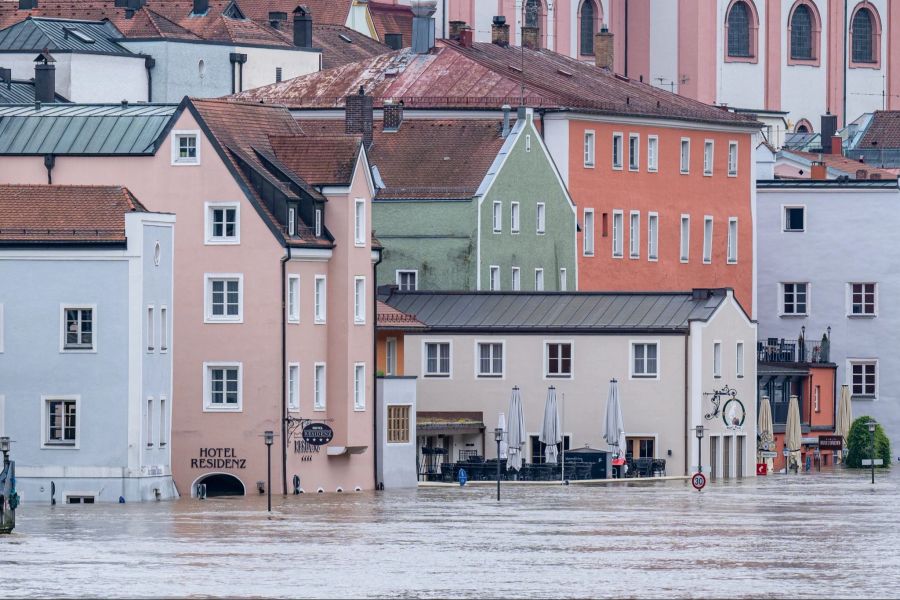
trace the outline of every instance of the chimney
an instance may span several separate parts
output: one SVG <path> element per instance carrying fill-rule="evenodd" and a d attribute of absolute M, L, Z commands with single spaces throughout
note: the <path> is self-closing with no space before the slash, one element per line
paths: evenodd
<path fill-rule="evenodd" d="M 866 180 L 868 177 L 868 171 L 865 169 L 858 169 L 856 172 L 856 177 L 854 177 L 858 180 Z"/>
<path fill-rule="evenodd" d="M 501 135 L 502 138 L 507 138 L 510 132 L 510 117 L 511 107 L 507 104 L 502 105 L 503 117 L 503 123 Z"/>
<path fill-rule="evenodd" d="M 38 8 L 38 0 L 19 0 L 18 8 L 21 10 L 28 10 Z"/>
<path fill-rule="evenodd" d="M 192 15 L 204 15 L 208 12 L 209 8 L 209 0 L 193 0 L 193 8 Z"/>
<path fill-rule="evenodd" d="M 437 0 L 411 0 L 410 7 L 414 15 L 413 21 L 412 40 L 412 51 L 418 54 L 428 54 L 435 44 L 435 22 L 433 16 L 436 11 L 437 5 Z"/>
<path fill-rule="evenodd" d="M 373 100 L 372 96 L 366 95 L 363 87 L 361 86 L 357 95 L 348 95 L 345 100 L 345 133 L 350 134 L 362 135 L 365 149 L 368 150 L 371 145 L 373 138 Z"/>
<path fill-rule="evenodd" d="M 276 29 L 280 29 L 282 22 L 287 22 L 287 13 L 278 11 L 270 11 L 268 14 L 268 19 L 270 26 Z"/>
<path fill-rule="evenodd" d="M 49 53 L 48 49 L 45 48 L 41 54 L 36 57 L 35 61 L 35 78 L 34 82 L 35 90 L 35 98 L 36 102 L 45 103 L 51 103 L 55 102 L 55 65 L 51 64 L 56 61 Z"/>
<path fill-rule="evenodd" d="M 308 7 L 300 4 L 293 12 L 293 42 L 295 47 L 307 48 L 311 48 L 313 43 L 312 34 L 312 17 L 311 12 Z"/>
<path fill-rule="evenodd" d="M 842 149 L 843 141 L 840 135 L 833 135 L 831 142 L 831 154 L 838 155 L 843 155 L 843 147 Z"/>
<path fill-rule="evenodd" d="M 454 20 L 449 22 L 449 39 L 455 41 L 459 41 L 462 29 L 466 26 L 466 21 Z"/>
<path fill-rule="evenodd" d="M 837 127 L 837 116 L 827 113 L 821 116 L 820 136 L 822 149 L 822 153 L 831 154 L 832 152 L 832 139 L 835 134 Z"/>
<path fill-rule="evenodd" d="M 399 50 L 403 48 L 403 33 L 385 33 L 385 44 L 393 50 Z"/>
<path fill-rule="evenodd" d="M 614 66 L 614 35 L 610 33 L 606 25 L 602 25 L 600 32 L 595 35 L 595 43 L 594 47 L 595 53 L 595 65 L 600 68 L 612 71 Z"/>
<path fill-rule="evenodd" d="M 386 100 L 383 107 L 383 130 L 386 132 L 390 131 L 395 132 L 399 130 L 403 120 L 403 113 L 404 105 L 402 101 L 395 105 L 391 100 Z"/>
<path fill-rule="evenodd" d="M 540 27 L 523 27 L 521 28 L 522 36 L 521 45 L 530 49 L 540 49 Z"/>
<path fill-rule="evenodd" d="M 11 69 L 7 68 L 0 68 L 0 83 L 5 83 L 8 90 L 11 88 Z"/>
<path fill-rule="evenodd" d="M 492 24 L 492 43 L 502 47 L 509 47 L 509 26 L 506 22 L 506 17 L 501 15 L 499 16 L 494 16 Z"/>
<path fill-rule="evenodd" d="M 467 48 L 471 48 L 473 43 L 473 31 L 470 27 L 466 27 L 461 30 L 460 35 L 460 45 Z"/>
<path fill-rule="evenodd" d="M 871 173 L 869 177 L 869 179 L 874 180 L 878 180 L 882 179 L 882 177 L 880 173 Z"/>
<path fill-rule="evenodd" d="M 827 180 L 827 168 L 824 162 L 820 161 L 812 161 L 811 166 L 810 175 L 810 179 L 817 180 Z"/>

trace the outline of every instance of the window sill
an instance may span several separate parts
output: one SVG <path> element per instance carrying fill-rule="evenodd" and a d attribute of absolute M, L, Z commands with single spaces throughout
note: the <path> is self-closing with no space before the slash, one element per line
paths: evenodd
<path fill-rule="evenodd" d="M 314 407 L 313 410 L 313 412 L 326 412 L 326 407 Z"/>
<path fill-rule="evenodd" d="M 229 239 L 231 238 L 227 238 L 217 239 L 213 238 L 205 240 L 205 245 L 240 245 L 240 241 L 239 238 Z"/>
<path fill-rule="evenodd" d="M 640 260 L 640 255 L 632 254 L 628 257 L 632 260 Z"/>
<path fill-rule="evenodd" d="M 740 56 L 725 55 L 724 60 L 725 63 L 745 63 L 758 64 L 758 58 L 756 55 Z"/>
<path fill-rule="evenodd" d="M 658 168 L 656 167 L 648 167 L 647 170 L 647 172 L 652 173 L 656 173 L 658 172 Z"/>
<path fill-rule="evenodd" d="M 785 313 L 783 314 L 779 314 L 779 317 L 784 318 L 806 318 L 810 315 L 807 313 Z"/>
<path fill-rule="evenodd" d="M 545 377 L 547 379 L 571 379 L 573 378 L 571 374 L 565 375 L 546 374 Z"/>
<path fill-rule="evenodd" d="M 785 233 L 804 233 L 806 229 L 783 229 L 784 234 Z"/>
<path fill-rule="evenodd" d="M 589 252 L 591 253 L 585 252 L 583 254 L 584 257 L 593 257 L 595 256 L 594 252 Z"/>
<path fill-rule="evenodd" d="M 359 413 L 367 411 L 365 407 L 360 407 L 354 406 L 354 412 L 355 412 Z"/>
<path fill-rule="evenodd" d="M 584 164 L 583 167 L 587 169 L 593 169 L 595 168 L 595 164 Z"/>
<path fill-rule="evenodd" d="M 728 175 L 728 177 L 732 178 L 736 178 L 738 176 L 737 172 L 729 172 Z"/>
<path fill-rule="evenodd" d="M 422 377 L 428 378 L 441 379 L 449 379 L 451 375 L 447 374 L 426 374 Z"/>
<path fill-rule="evenodd" d="M 358 326 L 367 324 L 366 323 L 365 320 L 354 320 L 354 325 Z"/>
<path fill-rule="evenodd" d="M 316 319 L 314 322 L 315 325 L 324 325 L 326 324 L 326 320 L 322 319 Z"/>
<path fill-rule="evenodd" d="M 851 395 L 851 400 L 875 401 L 879 398 L 875 395 Z"/>
<path fill-rule="evenodd" d="M 640 172 L 640 170 L 639 166 L 633 166 L 635 167 L 629 166 L 628 171 L 631 172 Z"/>
<path fill-rule="evenodd" d="M 51 449 L 74 450 L 78 450 L 78 445 L 74 442 L 44 442 L 42 445 L 42 449 Z"/>
<path fill-rule="evenodd" d="M 690 171 L 681 170 L 680 173 L 682 175 L 689 175 L 690 173 Z"/>
<path fill-rule="evenodd" d="M 705 177 L 712 177 L 713 175 L 713 173 L 711 172 L 704 172 L 703 175 Z"/>
<path fill-rule="evenodd" d="M 816 67 L 820 66 L 820 62 L 819 58 L 797 58 L 789 57 L 787 61 L 787 66 L 807 66 Z"/>
<path fill-rule="evenodd" d="M 64 347 L 59 351 L 62 353 L 80 354 L 91 353 L 96 353 L 98 349 L 94 348 L 82 348 Z"/>
<path fill-rule="evenodd" d="M 200 160 L 176 160 L 171 162 L 171 166 L 200 166 Z"/>
<path fill-rule="evenodd" d="M 729 265 L 737 265 L 739 261 L 735 260 L 727 260 L 726 264 Z"/>
<path fill-rule="evenodd" d="M 243 317 L 235 318 L 230 318 L 228 319 L 211 317 L 207 316 L 204 320 L 205 324 L 243 324 Z"/>
<path fill-rule="evenodd" d="M 621 165 L 618 166 L 614 165 L 613 164 L 612 169 L 616 171 L 621 171 L 623 170 L 623 166 Z"/>
<path fill-rule="evenodd" d="M 659 380 L 659 374 L 632 374 L 630 377 L 631 379 L 640 380 Z"/>
<path fill-rule="evenodd" d="M 228 407 L 224 407 L 209 405 L 204 405 L 204 412 L 217 413 L 238 413 L 243 412 L 241 406 L 237 406 L 233 407 L 229 406 Z"/>
<path fill-rule="evenodd" d="M 300 319 L 298 318 L 294 319 L 292 318 L 288 318 L 287 321 L 288 324 L 300 324 Z"/>
<path fill-rule="evenodd" d="M 875 314 L 849 314 L 845 315 L 849 318 L 854 319 L 873 319 L 877 317 L 877 313 Z"/>
<path fill-rule="evenodd" d="M 502 373 L 500 374 L 484 374 L 480 373 L 475 377 L 482 379 L 502 379 L 504 375 Z"/>
<path fill-rule="evenodd" d="M 855 61 L 851 60 L 848 66 L 852 69 L 865 69 L 880 70 L 881 66 L 880 61 Z"/>

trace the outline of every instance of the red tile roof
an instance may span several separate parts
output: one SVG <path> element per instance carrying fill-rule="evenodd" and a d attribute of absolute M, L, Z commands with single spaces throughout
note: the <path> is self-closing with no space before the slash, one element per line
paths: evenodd
<path fill-rule="evenodd" d="M 893 171 L 876 167 L 839 155 L 820 153 L 813 153 L 794 150 L 785 150 L 784 154 L 793 155 L 811 161 L 823 161 L 828 168 L 839 171 L 854 180 L 858 170 L 865 170 L 867 179 L 871 179 L 873 174 L 882 179 L 897 179 L 898 175 Z M 809 169 L 802 175 L 794 170 L 781 165 L 775 168 L 780 178 L 795 178 L 806 179 L 810 177 Z"/>
<path fill-rule="evenodd" d="M 239 98 L 284 104 L 296 108 L 343 106 L 344 98 L 362 87 L 375 98 L 376 106 L 386 99 L 403 100 L 408 108 L 498 108 L 504 104 L 518 105 L 524 83 L 524 103 L 529 106 L 548 108 L 572 108 L 600 113 L 685 120 L 752 127 L 755 123 L 750 117 L 689 99 L 646 84 L 620 77 L 592 65 L 546 50 L 525 50 L 515 47 L 504 48 L 490 43 L 477 43 L 465 48 L 454 42 L 441 40 L 437 48 L 427 55 L 415 54 L 408 48 L 328 71 L 308 75 L 240 93 Z"/>
<path fill-rule="evenodd" d="M 412 328 L 417 329 L 426 327 L 425 325 L 416 319 L 414 315 L 404 313 L 392 307 L 381 301 L 377 301 L 377 312 L 376 327 L 384 329 L 408 329 Z"/>
<path fill-rule="evenodd" d="M 341 25 L 313 24 L 313 46 L 322 50 L 323 69 L 331 69 L 371 58 L 391 51 L 389 47 L 354 30 Z"/>
<path fill-rule="evenodd" d="M 339 186 L 350 185 L 362 142 L 361 136 L 349 135 L 319 136 L 284 136 L 278 135 L 269 137 L 270 144 L 279 161 L 310 184 L 317 186 L 334 185 Z"/>
<path fill-rule="evenodd" d="M 146 212 L 146 208 L 124 187 L 112 186 L 33 185 L 0 185 L 0 243 L 96 243 L 125 242 L 125 214 L 131 212 Z"/>
<path fill-rule="evenodd" d="M 345 25 L 349 16 L 352 0 L 238 0 L 241 10 L 249 17 L 260 22 L 268 22 L 268 16 L 270 12 L 285 12 L 288 16 L 288 22 L 292 23 L 292 12 L 299 5 L 304 5 L 310 10 L 314 24 Z"/>
<path fill-rule="evenodd" d="M 411 46 L 413 13 L 409 6 L 394 4 L 388 4 L 380 2 L 369 1 L 369 11 L 378 36 L 382 43 L 386 41 L 386 34 L 393 33 L 398 33 L 402 34 L 403 47 Z"/>
<path fill-rule="evenodd" d="M 876 111 L 873 116 L 857 147 L 861 150 L 878 149 L 900 149 L 900 111 Z"/>

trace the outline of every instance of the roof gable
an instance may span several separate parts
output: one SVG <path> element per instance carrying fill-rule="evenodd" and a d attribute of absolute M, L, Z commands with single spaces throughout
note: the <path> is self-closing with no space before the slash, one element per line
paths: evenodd
<path fill-rule="evenodd" d="M 123 36 L 112 24 L 102 21 L 38 18 L 30 18 L 0 30 L 0 50 L 7 51 L 38 52 L 45 48 L 53 52 L 104 53 L 130 55 L 131 52 L 115 42 Z"/>

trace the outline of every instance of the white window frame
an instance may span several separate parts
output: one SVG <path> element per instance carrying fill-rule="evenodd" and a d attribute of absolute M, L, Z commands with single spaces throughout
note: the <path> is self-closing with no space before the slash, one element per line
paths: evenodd
<path fill-rule="evenodd" d="M 743 340 L 737 340 L 735 348 L 736 348 L 735 360 L 736 362 L 736 378 L 744 378 L 745 345 Z"/>
<path fill-rule="evenodd" d="M 711 264 L 712 262 L 714 231 L 714 218 L 710 215 L 705 215 L 704 218 L 703 257 L 702 264 Z"/>
<path fill-rule="evenodd" d="M 160 448 L 164 448 L 167 446 L 169 437 L 168 432 L 168 419 L 167 415 L 168 405 L 167 397 L 163 395 L 159 397 L 159 419 L 158 444 Z"/>
<path fill-rule="evenodd" d="M 240 231 L 241 227 L 240 208 L 240 202 L 216 201 L 216 202 L 204 202 L 205 220 L 205 245 L 236 245 L 240 244 Z M 231 237 L 225 236 L 218 237 L 214 236 L 213 231 L 214 222 L 213 217 L 213 211 L 218 210 L 227 210 L 230 209 L 235 209 L 235 236 Z"/>
<path fill-rule="evenodd" d="M 593 208 L 584 208 L 584 215 L 583 248 L 583 256 L 594 256 L 595 252 L 595 212 Z"/>
<path fill-rule="evenodd" d="M 713 377 L 718 379 L 722 378 L 722 340 L 713 340 Z"/>
<path fill-rule="evenodd" d="M 657 212 L 648 212 L 648 238 L 647 257 L 648 261 L 655 262 L 659 261 L 659 216 Z"/>
<path fill-rule="evenodd" d="M 453 341 L 449 339 L 423 339 L 421 349 L 421 358 L 422 364 L 421 369 L 422 377 L 437 380 L 451 380 L 453 377 Z M 439 371 L 434 373 L 429 373 L 427 369 L 427 363 L 428 359 L 427 350 L 429 344 L 448 344 L 448 372 L 445 374 Z M 440 356 L 438 353 L 438 369 L 440 366 Z"/>
<path fill-rule="evenodd" d="M 515 235 L 520 233 L 520 203 L 516 201 L 511 202 L 510 217 L 510 232 Z"/>
<path fill-rule="evenodd" d="M 169 318 L 168 307 L 165 305 L 160 305 L 159 309 L 160 311 L 160 342 L 159 349 L 160 353 L 167 353 L 169 349 Z"/>
<path fill-rule="evenodd" d="M 690 138 L 682 137 L 680 141 L 679 149 L 680 173 L 686 175 L 690 173 L 691 143 Z M 684 152 L 686 147 L 686 153 Z"/>
<path fill-rule="evenodd" d="M 728 177 L 738 177 L 738 142 L 733 140 L 729 142 L 728 167 Z"/>
<path fill-rule="evenodd" d="M 60 338 L 59 349 L 60 353 L 97 353 L 99 340 L 98 336 L 99 330 L 99 322 L 97 305 L 88 303 L 60 303 Z M 92 343 L 91 347 L 78 347 L 66 348 L 66 310 L 84 310 L 88 309 L 92 311 Z"/>
<path fill-rule="evenodd" d="M 628 170 L 634 172 L 640 171 L 640 134 L 630 133 L 629 136 L 629 153 Z M 632 140 L 634 144 L 633 148 L 634 152 L 632 152 Z"/>
<path fill-rule="evenodd" d="M 575 363 L 575 345 L 573 339 L 549 339 L 543 341 L 543 348 L 542 371 L 544 380 L 570 380 L 574 379 Z M 549 372 L 549 345 L 568 344 L 571 349 L 570 364 L 570 371 L 568 375 L 551 375 Z"/>
<path fill-rule="evenodd" d="M 300 310 L 301 276 L 298 274 L 289 274 L 286 292 L 287 294 L 286 304 L 287 314 L 287 322 L 296 324 L 300 322 Z"/>
<path fill-rule="evenodd" d="M 521 271 L 520 267 L 514 266 L 511 269 L 511 289 L 514 291 L 521 291 Z"/>
<path fill-rule="evenodd" d="M 496 265 L 489 265 L 489 291 L 501 291 L 500 270 L 500 266 Z"/>
<path fill-rule="evenodd" d="M 641 216 L 640 211 L 631 210 L 629 216 L 629 259 L 640 259 L 640 226 Z"/>
<path fill-rule="evenodd" d="M 794 281 L 778 282 L 779 317 L 808 317 L 810 313 L 811 291 L 811 286 L 810 282 Z M 785 285 L 801 285 L 805 285 L 805 311 L 801 313 L 797 312 L 789 313 L 785 311 Z M 797 303 L 796 298 L 796 288 L 794 292 L 795 297 L 794 302 L 795 308 Z"/>
<path fill-rule="evenodd" d="M 559 270 L 559 291 L 563 292 L 567 291 L 567 268 L 561 267 Z"/>
<path fill-rule="evenodd" d="M 617 209 L 613 210 L 611 243 L 612 241 L 612 258 L 623 258 L 624 254 L 624 211 Z"/>
<path fill-rule="evenodd" d="M 730 217 L 728 221 L 727 252 L 727 264 L 738 264 L 738 218 L 734 217 Z"/>
<path fill-rule="evenodd" d="M 612 162 L 612 170 L 623 170 L 624 164 L 624 134 L 621 132 L 613 132 L 613 136 Z"/>
<path fill-rule="evenodd" d="M 154 305 L 151 304 L 146 306 L 146 317 L 145 321 L 146 337 L 146 353 L 153 353 L 156 347 L 155 344 L 155 317 L 154 313 L 155 309 Z"/>
<path fill-rule="evenodd" d="M 242 363 L 233 361 L 203 362 L 203 412 L 243 412 L 242 394 L 243 374 Z M 236 368 L 238 376 L 237 405 L 217 405 L 212 403 L 211 394 L 212 390 L 211 381 L 211 371 L 216 368 L 229 369 Z"/>
<path fill-rule="evenodd" d="M 395 282 L 398 287 L 401 291 L 418 291 L 418 269 L 396 269 L 395 272 Z M 410 290 L 403 290 L 401 283 L 402 278 L 400 276 L 404 274 L 413 274 L 415 281 L 415 286 Z"/>
<path fill-rule="evenodd" d="M 327 366 L 325 362 L 315 362 L 313 366 L 313 375 L 312 379 L 313 387 L 313 412 L 322 412 L 327 410 Z M 321 394 L 319 388 L 321 383 Z M 321 369 L 321 378 L 320 375 L 320 367 Z"/>
<path fill-rule="evenodd" d="M 197 166 L 201 164 L 201 130 L 176 130 L 171 133 L 171 166 Z M 194 137 L 196 141 L 196 156 L 194 159 L 186 158 L 187 159 L 180 158 L 180 138 Z"/>
<path fill-rule="evenodd" d="M 354 325 L 364 325 L 366 322 L 366 307 L 367 303 L 366 292 L 366 276 L 354 276 L 354 285 L 353 289 L 354 299 Z"/>
<path fill-rule="evenodd" d="M 505 379 L 506 365 L 506 340 L 484 339 L 474 339 L 474 375 L 476 379 Z M 480 347 L 483 345 L 497 345 L 501 346 L 501 364 L 500 373 L 482 373 L 481 366 Z"/>
<path fill-rule="evenodd" d="M 713 175 L 714 167 L 714 140 L 706 139 L 704 142 L 704 154 L 703 175 L 708 177 Z"/>
<path fill-rule="evenodd" d="M 661 367 L 661 344 L 659 339 L 635 339 L 629 341 L 629 380 L 656 381 L 660 380 Z M 643 374 L 635 372 L 636 346 L 648 346 L 652 345 L 656 347 L 656 371 L 652 374 L 645 373 Z M 644 357 L 645 363 L 645 372 L 646 370 L 646 353 Z"/>
<path fill-rule="evenodd" d="M 354 412 L 362 412 L 366 410 L 366 391 L 367 383 L 365 371 L 366 371 L 366 364 L 363 362 L 355 362 L 353 368 L 353 392 L 354 404 L 353 406 Z"/>
<path fill-rule="evenodd" d="M 690 259 L 690 224 L 691 218 L 689 214 L 681 214 L 680 225 L 680 241 L 679 250 L 681 263 L 688 263 Z"/>
<path fill-rule="evenodd" d="M 322 237 L 322 211 L 319 207 L 315 211 L 315 237 Z"/>
<path fill-rule="evenodd" d="M 806 229 L 807 222 L 806 205 L 800 204 L 787 204 L 781 206 L 782 220 L 782 233 L 805 233 L 807 228 Z M 803 213 L 803 229 L 788 229 L 787 209 L 802 209 Z"/>
<path fill-rule="evenodd" d="M 358 198 L 354 200 L 354 245 L 357 247 L 364 247 L 366 244 L 366 200 Z"/>
<path fill-rule="evenodd" d="M 153 396 L 148 396 L 146 400 L 147 411 L 146 426 L 146 440 L 145 447 L 150 448 L 154 447 L 153 438 L 153 406 L 154 400 Z M 76 425 L 77 423 L 77 416 L 76 418 Z"/>
<path fill-rule="evenodd" d="M 583 166 L 586 168 L 595 168 L 595 149 L 596 137 L 595 130 L 585 130 L 584 134 L 583 151 L 584 154 L 583 159 Z"/>
<path fill-rule="evenodd" d="M 536 202 L 536 233 L 539 235 L 544 235 L 546 232 L 546 204 L 543 202 Z"/>
<path fill-rule="evenodd" d="M 492 231 L 494 234 L 498 234 L 502 233 L 502 201 L 493 201 L 492 208 Z"/>
<path fill-rule="evenodd" d="M 243 273 L 204 273 L 204 323 L 210 324 L 231 323 L 243 323 L 243 304 L 244 298 Z M 212 284 L 213 280 L 238 280 L 238 294 L 239 298 L 238 307 L 238 314 L 230 316 L 229 315 L 215 316 L 212 313 L 213 306 L 212 299 Z"/>
<path fill-rule="evenodd" d="M 80 449 L 81 434 L 80 436 L 81 423 L 83 418 L 82 408 L 81 395 L 70 395 L 62 394 L 58 395 L 50 394 L 40 396 L 41 420 L 41 449 L 64 450 L 76 450 Z M 49 401 L 75 401 L 75 439 L 72 444 L 61 442 L 50 442 L 49 437 Z"/>
<path fill-rule="evenodd" d="M 314 297 L 313 301 L 314 315 L 314 324 L 325 324 L 327 316 L 327 276 L 321 275 L 315 275 L 314 289 L 313 291 Z"/>
<path fill-rule="evenodd" d="M 397 343 L 398 338 L 394 337 L 388 337 L 385 341 L 385 375 L 391 376 L 396 375 L 398 368 L 397 361 L 398 357 L 397 352 L 398 348 Z"/>
<path fill-rule="evenodd" d="M 878 400 L 880 396 L 880 361 L 876 358 L 848 358 L 846 361 L 846 372 L 850 387 L 851 398 L 862 400 Z M 852 369 L 854 364 L 871 364 L 875 366 L 875 396 L 867 394 L 854 394 L 853 372 Z M 865 380 L 862 384 L 865 385 Z"/>
<path fill-rule="evenodd" d="M 879 308 L 879 286 L 877 282 L 867 281 L 854 281 L 847 283 L 845 287 L 846 291 L 846 317 L 854 319 L 870 319 L 878 316 Z M 853 285 L 870 285 L 874 286 L 873 293 L 873 312 L 869 313 L 853 313 Z M 862 305 L 865 306 L 865 301 Z"/>
<path fill-rule="evenodd" d="M 545 291 L 544 269 L 541 267 L 539 267 L 534 269 L 534 291 Z"/>
<path fill-rule="evenodd" d="M 288 207 L 288 219 L 287 217 L 288 224 L 288 235 L 293 237 L 296 233 L 296 211 L 294 207 Z"/>
<path fill-rule="evenodd" d="M 658 135 L 648 135 L 647 138 L 648 147 L 647 152 L 647 168 L 648 172 L 658 172 L 659 144 L 658 139 Z"/>

